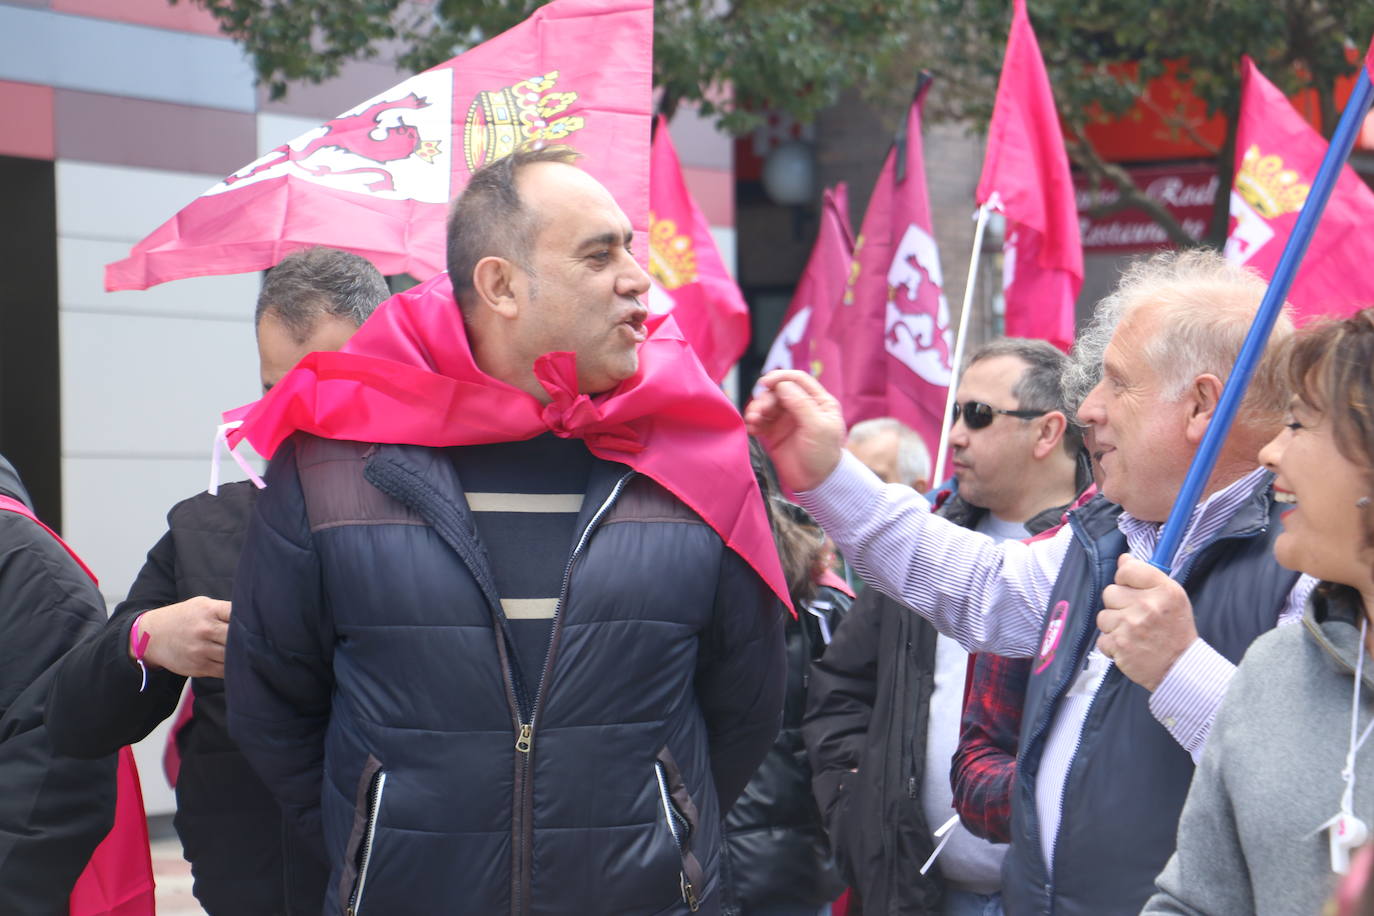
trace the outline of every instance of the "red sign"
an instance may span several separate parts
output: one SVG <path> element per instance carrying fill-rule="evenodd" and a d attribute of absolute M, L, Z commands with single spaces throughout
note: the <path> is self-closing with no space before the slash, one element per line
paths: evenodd
<path fill-rule="evenodd" d="M 1143 252 L 1172 246 L 1165 230 L 1140 208 L 1129 207 L 1100 218 L 1088 217 L 1087 210 L 1116 203 L 1120 193 L 1110 184 L 1094 186 L 1086 176 L 1076 175 L 1074 181 L 1081 226 L 1082 247 L 1085 252 Z M 1127 168 L 1133 182 L 1151 198 L 1163 204 L 1193 238 L 1200 239 L 1205 235 L 1211 220 L 1218 179 L 1215 167 L 1209 164 Z"/>

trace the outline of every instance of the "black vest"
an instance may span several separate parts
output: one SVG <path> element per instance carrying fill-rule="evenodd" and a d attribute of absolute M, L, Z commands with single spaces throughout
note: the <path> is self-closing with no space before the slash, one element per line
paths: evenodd
<path fill-rule="evenodd" d="M 1118 556 L 1127 549 L 1125 536 L 1116 527 L 1121 508 L 1100 497 L 1069 517 L 1075 535 L 1053 590 L 1041 645 L 1027 689 L 1013 802 L 1013 841 L 1004 865 L 1004 895 L 1008 914 L 1096 915 L 1138 913 L 1153 890 L 1154 879 L 1174 849 L 1177 824 L 1194 769 L 1192 759 L 1148 710 L 1149 693 L 1111 666 L 1093 700 L 1067 777 L 1052 874 L 1046 871 L 1035 799 L 1037 776 L 1049 731 L 1062 699 L 1100 635 L 1095 623 L 1103 589 L 1114 580 Z M 1233 663 L 1238 663 L 1251 642 L 1274 625 L 1299 574 L 1279 567 L 1272 555 L 1278 513 L 1267 480 L 1210 543 L 1180 561 L 1182 582 L 1190 598 L 1199 636 Z"/>

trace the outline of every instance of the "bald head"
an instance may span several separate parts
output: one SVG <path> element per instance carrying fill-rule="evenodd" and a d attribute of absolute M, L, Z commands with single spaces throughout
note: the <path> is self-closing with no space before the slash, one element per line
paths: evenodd
<path fill-rule="evenodd" d="M 536 207 L 528 206 L 521 190 L 521 175 L 527 168 L 543 164 L 572 165 L 581 155 L 565 145 L 537 149 L 524 148 L 478 169 L 452 207 L 447 230 L 447 266 L 456 299 L 465 316 L 470 316 L 475 304 L 473 271 L 483 257 L 502 257 L 527 270 L 542 216 Z"/>

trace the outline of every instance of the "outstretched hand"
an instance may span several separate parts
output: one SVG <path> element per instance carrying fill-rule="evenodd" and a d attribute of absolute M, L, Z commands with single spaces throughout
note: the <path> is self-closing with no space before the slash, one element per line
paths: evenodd
<path fill-rule="evenodd" d="M 141 615 L 138 623 L 140 634 L 147 634 L 148 641 L 144 659 L 147 664 L 189 677 L 223 677 L 225 648 L 231 607 L 230 602 L 198 596 L 178 603 L 151 610 Z"/>
<path fill-rule="evenodd" d="M 750 433 L 760 440 L 774 462 L 781 483 L 790 491 L 803 491 L 813 489 L 825 480 L 839 463 L 846 434 L 845 422 L 838 402 L 809 374 L 795 370 L 777 370 L 764 376 L 758 383 L 758 393 L 745 409 L 744 418 Z"/>
<path fill-rule="evenodd" d="M 1098 614 L 1097 624 L 1102 634 L 1097 643 L 1098 648 L 1115 662 L 1125 676 L 1153 693 L 1176 660 L 1198 637 L 1190 600 L 1180 584 L 1152 565 L 1124 554 L 1119 559 L 1115 583 L 1103 591 L 1103 610 Z"/>

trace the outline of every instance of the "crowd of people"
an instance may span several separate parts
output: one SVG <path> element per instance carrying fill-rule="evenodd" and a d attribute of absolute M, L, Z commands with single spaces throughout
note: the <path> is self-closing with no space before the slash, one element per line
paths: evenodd
<path fill-rule="evenodd" d="M 520 150 L 480 169 L 451 210 L 446 273 L 396 296 L 365 258 L 324 248 L 295 252 L 266 274 L 255 314 L 263 396 L 237 431 L 270 459 L 263 489 L 244 481 L 178 502 L 126 598 L 108 618 L 90 575 L 34 517 L 16 473 L 0 460 L 0 886 L 0 914 L 69 913 L 73 885 L 115 818 L 117 753 L 170 718 L 176 823 L 200 902 L 210 914 L 510 913 L 937 914 L 1317 913 L 1342 890 L 1346 913 L 1360 912 L 1374 809 L 1374 633 L 1374 310 L 1299 330 L 1280 318 L 1169 572 L 1148 563 L 1266 288 L 1262 279 L 1206 250 L 1156 255 L 1128 268 L 1067 356 L 1043 341 L 999 338 L 973 351 L 960 371 L 951 423 L 952 480 L 934 482 L 922 439 L 891 417 L 847 425 L 836 400 L 804 371 L 768 373 L 742 414 L 707 377 L 672 322 L 645 309 L 649 284 L 623 210 L 565 147 Z"/>

